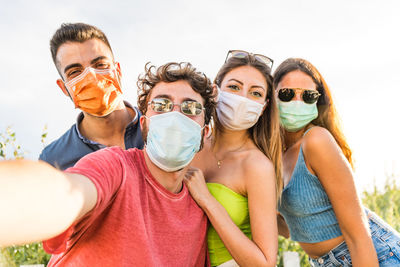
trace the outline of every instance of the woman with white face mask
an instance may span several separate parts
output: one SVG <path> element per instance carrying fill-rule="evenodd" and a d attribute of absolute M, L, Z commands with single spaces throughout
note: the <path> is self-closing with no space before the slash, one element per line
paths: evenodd
<path fill-rule="evenodd" d="M 363 207 L 357 194 L 352 171 L 353 164 L 352 153 L 338 124 L 338 118 L 328 86 L 316 68 L 306 60 L 297 58 L 291 58 L 284 61 L 277 69 L 274 74 L 274 83 L 275 93 L 280 114 L 280 120 L 284 129 L 283 178 L 284 185 L 279 206 L 279 211 L 284 218 L 280 217 L 279 223 L 282 230 L 287 226 L 292 240 L 298 241 L 303 249 L 310 257 L 311 266 L 379 266 L 400 266 L 400 235 L 372 212 Z M 283 236 L 289 237 L 289 233 L 282 231 Z"/>
<path fill-rule="evenodd" d="M 214 117 L 214 131 L 211 137 L 205 139 L 203 150 L 197 154 L 192 164 L 193 168 L 186 175 L 186 183 L 193 197 L 208 216 L 211 223 L 208 232 L 208 247 L 212 266 L 275 266 L 276 262 L 278 245 L 276 213 L 277 196 L 282 185 L 280 172 L 281 144 L 278 113 L 273 92 L 271 72 L 272 60 L 265 56 L 238 50 L 229 51 L 225 62 L 218 73 L 214 82 L 214 87 L 218 92 L 217 108 Z"/>

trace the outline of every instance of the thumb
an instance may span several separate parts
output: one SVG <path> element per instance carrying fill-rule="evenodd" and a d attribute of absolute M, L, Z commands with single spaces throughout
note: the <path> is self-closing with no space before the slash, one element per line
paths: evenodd
<path fill-rule="evenodd" d="M 187 185 L 190 181 L 192 177 L 192 176 L 187 173 L 184 175 L 184 177 L 183 182 Z"/>

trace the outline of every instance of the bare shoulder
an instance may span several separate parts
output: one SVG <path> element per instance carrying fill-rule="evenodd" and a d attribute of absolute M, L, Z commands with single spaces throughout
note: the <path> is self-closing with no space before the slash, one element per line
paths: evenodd
<path fill-rule="evenodd" d="M 304 139 L 302 143 L 304 155 L 306 161 L 307 167 L 309 167 L 312 173 L 316 175 L 319 179 L 323 183 L 324 187 L 329 185 L 326 181 L 333 179 L 336 183 L 340 180 L 343 181 L 343 179 L 348 178 L 352 179 L 351 168 L 340 147 L 331 133 L 323 127 L 313 127 L 304 137 Z"/>
<path fill-rule="evenodd" d="M 271 207 L 276 205 L 275 200 L 276 177 L 273 164 L 271 160 L 259 150 L 255 148 L 256 152 L 250 153 L 243 162 L 243 179 L 246 190 L 247 197 L 256 205 L 262 204 L 264 208 Z"/>
<path fill-rule="evenodd" d="M 273 164 L 271 160 L 263 153 L 258 149 L 252 149 L 244 160 L 242 166 L 245 173 L 244 178 L 245 176 L 246 183 L 251 182 L 262 180 L 265 181 L 266 177 L 272 179 L 270 180 L 275 180 L 275 173 Z"/>
<path fill-rule="evenodd" d="M 330 132 L 326 129 L 322 127 L 316 126 L 315 126 L 309 130 L 303 138 L 303 140 L 302 145 L 304 153 L 310 152 L 311 153 L 317 153 L 326 151 L 326 149 L 331 148 L 337 147 L 338 146 L 334 138 Z"/>

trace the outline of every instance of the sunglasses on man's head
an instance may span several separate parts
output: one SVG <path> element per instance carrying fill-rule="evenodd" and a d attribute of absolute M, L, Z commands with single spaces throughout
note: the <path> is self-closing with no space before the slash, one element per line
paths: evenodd
<path fill-rule="evenodd" d="M 259 54 L 253 54 L 243 50 L 229 50 L 226 58 L 225 61 L 226 63 L 231 57 L 240 58 L 245 58 L 249 56 L 250 55 L 254 56 L 256 60 L 266 65 L 270 68 L 272 68 L 273 62 L 274 61 L 270 58 L 266 56 Z"/>
<path fill-rule="evenodd" d="M 278 92 L 278 98 L 283 102 L 288 102 L 292 100 L 295 96 L 296 95 L 296 91 L 301 91 L 301 98 L 304 102 L 308 104 L 312 104 L 316 102 L 321 94 L 317 91 L 313 90 L 298 88 L 280 88 Z"/>
<path fill-rule="evenodd" d="M 155 98 L 148 102 L 153 111 L 157 112 L 161 112 L 163 113 L 172 111 L 175 105 L 181 106 L 180 107 L 180 109 L 183 114 L 191 116 L 196 116 L 201 114 L 203 109 L 203 105 L 199 102 L 192 100 L 186 100 L 181 103 L 182 104 L 177 104 L 173 103 L 170 99 L 164 98 Z"/>

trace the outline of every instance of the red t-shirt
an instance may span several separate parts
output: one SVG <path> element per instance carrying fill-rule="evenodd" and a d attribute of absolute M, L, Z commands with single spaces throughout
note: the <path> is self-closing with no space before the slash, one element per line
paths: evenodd
<path fill-rule="evenodd" d="M 45 250 L 53 255 L 48 266 L 203 266 L 208 265 L 206 241 L 207 218 L 191 197 L 185 184 L 179 194 L 174 194 L 168 191 L 156 181 L 149 171 L 144 159 L 143 151 L 136 149 L 123 150 L 117 147 L 111 147 L 90 154 L 81 159 L 74 167 L 68 169 L 67 172 L 81 174 L 89 178 L 96 186 L 98 195 L 97 203 L 94 209 L 77 223 L 73 225 L 61 235 L 43 242 Z"/>

